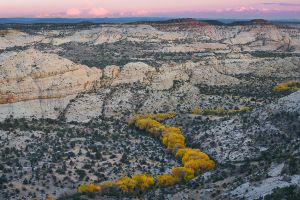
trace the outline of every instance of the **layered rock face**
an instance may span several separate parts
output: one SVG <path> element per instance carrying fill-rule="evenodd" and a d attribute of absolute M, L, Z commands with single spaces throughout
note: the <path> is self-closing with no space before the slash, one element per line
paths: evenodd
<path fill-rule="evenodd" d="M 61 58 L 54 54 L 45 54 L 33 49 L 30 49 L 14 54 L 0 60 L 0 65 L 1 69 L 0 78 L 1 85 L 0 92 L 0 104 L 11 103 L 27 100 L 42 99 L 60 98 L 64 97 L 88 90 L 93 86 L 94 82 L 101 77 L 101 71 L 97 69 L 92 69 L 85 66 L 76 64 L 66 59 Z"/>
<path fill-rule="evenodd" d="M 40 35 L 30 35 L 26 33 L 20 31 L 14 30 L 0 30 L 0 50 L 17 46 L 24 46 L 38 42 L 42 41 L 44 38 L 44 36 Z"/>
<path fill-rule="evenodd" d="M 96 117 L 101 115 L 101 114 L 103 110 L 103 105 L 104 99 L 107 95 L 109 92 L 109 90 L 104 90 L 99 94 L 87 94 L 81 95 L 68 105 L 68 106 L 65 111 L 65 115 L 66 119 L 68 122 L 72 121 L 87 122 Z M 82 105 L 80 106 L 77 105 Z"/>
<path fill-rule="evenodd" d="M 146 78 L 149 73 L 155 71 L 155 68 L 152 67 L 144 63 L 138 62 L 140 63 L 130 63 L 125 65 L 121 71 L 118 77 L 113 81 L 112 86 L 114 86 L 122 84 L 128 84 L 136 82 L 143 82 L 141 83 L 147 82 Z"/>
<path fill-rule="evenodd" d="M 231 26 L 196 26 L 195 28 L 178 30 L 178 28 L 157 29 L 148 25 L 141 25 L 135 26 L 127 25 L 119 27 L 115 26 L 104 26 L 100 28 L 89 30 L 78 31 L 69 36 L 61 37 L 48 38 L 42 41 L 46 43 L 51 43 L 55 45 L 59 45 L 71 42 L 87 43 L 93 45 L 97 45 L 107 43 L 115 43 L 120 41 L 143 42 L 146 40 L 150 42 L 157 42 L 162 43 L 160 48 L 162 52 L 197 52 L 205 51 L 208 49 L 215 50 L 226 50 L 233 49 L 236 51 L 269 51 L 281 49 L 282 50 L 291 50 L 295 52 L 299 52 L 299 47 L 300 43 L 299 36 L 299 29 L 295 28 L 283 28 L 272 25 Z M 180 44 L 174 44 L 174 41 L 184 41 Z M 61 35 L 62 33 L 58 31 L 57 35 Z"/>
<path fill-rule="evenodd" d="M 77 94 L 91 89 L 96 81 L 98 81 L 102 75 L 101 69 L 89 68 L 85 66 L 76 64 L 55 54 L 43 53 L 34 49 L 29 49 L 24 51 L 2 54 L 0 60 L 0 81 L 1 85 L 0 90 L 0 108 L 1 120 L 11 115 L 17 117 L 57 118 L 67 105 L 70 99 L 74 98 Z"/>
<path fill-rule="evenodd" d="M 0 103 L 2 120 L 11 115 L 18 117 L 56 118 L 62 114 L 70 121 L 86 122 L 98 116 L 122 117 L 123 113 L 138 109 L 141 112 L 149 112 L 163 108 L 176 109 L 181 101 L 180 109 L 184 110 L 198 103 L 197 99 L 200 94 L 196 86 L 200 85 L 219 86 L 232 86 L 244 82 L 234 76 L 242 74 L 272 75 L 288 77 L 299 77 L 297 59 L 285 60 L 285 66 L 276 71 L 276 67 L 267 65 L 263 67 L 253 65 L 258 62 L 265 63 L 264 59 L 255 59 L 249 56 L 238 57 L 229 55 L 225 63 L 221 64 L 219 60 L 213 58 L 206 61 L 194 63 L 190 61 L 182 64 L 165 64 L 157 69 L 151 66 L 141 62 L 127 64 L 123 67 L 113 65 L 107 67 L 102 70 L 76 64 L 55 54 L 45 53 L 32 49 L 23 51 L 3 54 L 0 60 L 1 74 Z M 143 90 L 138 94 L 130 91 L 131 85 L 135 83 L 141 84 L 153 92 L 147 96 Z M 176 81 L 185 82 L 184 86 L 171 93 L 168 91 L 173 88 Z M 83 96 L 79 98 L 76 94 L 88 91 L 95 87 L 96 93 Z M 142 107 L 138 108 L 134 104 L 136 98 L 142 98 Z M 106 87 L 116 90 L 112 95 L 109 91 L 102 92 Z M 128 85 L 126 90 L 122 89 L 124 85 Z M 75 97 L 73 103 L 68 102 Z M 30 107 L 30 111 L 25 111 Z"/>
<path fill-rule="evenodd" d="M 279 79 L 300 78 L 300 62 L 298 54 L 300 47 L 300 30 L 295 27 L 281 27 L 273 25 L 225 26 L 216 26 L 204 24 L 195 26 L 191 24 L 188 28 L 173 26 L 128 25 L 102 25 L 98 27 L 84 30 L 57 30 L 37 31 L 36 34 L 12 30 L 0 31 L 0 48 L 3 52 L 0 56 L 0 96 L 1 120 L 11 115 L 15 117 L 45 117 L 56 118 L 63 115 L 69 121 L 86 122 L 99 116 L 120 117 L 132 110 L 139 112 L 150 112 L 164 108 L 183 110 L 199 103 L 198 99 L 202 92 L 198 90 L 199 85 L 214 87 L 234 87 L 248 82 L 242 76 L 269 77 Z M 133 56 L 128 58 L 123 54 L 127 62 L 121 64 L 110 61 L 126 52 L 131 51 Z M 65 54 L 74 43 L 79 56 L 70 58 Z M 87 49 L 92 49 L 84 52 L 93 52 L 91 58 L 98 61 L 89 65 L 88 55 L 80 52 Z M 269 53 L 257 56 L 251 54 L 257 51 L 263 51 Z M 111 56 L 103 67 L 101 62 L 108 54 Z M 76 97 L 77 94 L 90 92 L 92 88 L 94 93 L 87 94 L 83 97 Z M 135 91 L 135 84 L 144 87 L 142 91 Z M 285 53 L 289 56 L 278 56 L 272 53 Z M 113 48 L 109 53 L 101 50 Z M 136 102 L 140 105 L 134 105 L 130 101 Z M 176 83 L 183 84 L 177 88 Z M 17 51 L 21 47 L 26 50 Z M 32 109 L 27 112 L 27 106 Z M 109 88 L 109 92 L 102 92 Z M 84 62 L 76 57 L 81 57 Z"/>
<path fill-rule="evenodd" d="M 36 35 L 32 35 L 19 31 L 10 30 L 2 32 L 0 40 L 0 49 L 4 49 L 16 46 L 24 46 L 37 43 L 50 44 L 58 46 L 72 42 L 94 45 L 116 43 L 121 41 L 140 42 L 148 41 L 149 42 L 160 43 L 162 52 L 193 52 L 206 51 L 207 49 L 216 50 L 222 50 L 247 51 L 259 51 L 286 50 L 296 52 L 300 51 L 299 29 L 295 27 L 283 27 L 265 24 L 255 24 L 247 26 L 214 26 L 210 25 L 198 26 L 191 26 L 188 28 L 169 27 L 165 28 L 154 27 L 149 25 L 103 25 L 98 28 L 74 31 L 59 30 L 44 32 L 40 32 Z M 175 44 L 174 41 L 182 41 L 182 44 Z"/>

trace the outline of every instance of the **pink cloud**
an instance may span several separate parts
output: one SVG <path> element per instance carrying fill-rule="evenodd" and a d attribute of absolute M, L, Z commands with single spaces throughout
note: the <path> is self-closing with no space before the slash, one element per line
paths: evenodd
<path fill-rule="evenodd" d="M 104 8 L 98 7 L 100 8 L 92 8 L 88 13 L 89 15 L 97 17 L 100 16 L 104 16 L 108 14 L 110 12 Z"/>
<path fill-rule="evenodd" d="M 138 10 L 132 14 L 138 16 L 143 16 L 149 14 L 149 12 L 145 10 Z"/>
<path fill-rule="evenodd" d="M 249 7 L 245 6 L 241 6 L 241 7 L 228 8 L 222 9 L 217 9 L 216 12 L 219 13 L 225 12 L 240 13 L 260 13 L 277 12 L 282 11 L 281 9 L 275 8 L 258 7 L 254 7 L 250 6 Z M 291 9 L 290 11 L 292 11 Z"/>
<path fill-rule="evenodd" d="M 162 16 L 178 18 L 179 17 L 193 17 L 197 18 L 201 17 L 206 18 L 208 17 L 213 18 L 246 18 L 268 17 L 271 18 L 293 18 L 300 19 L 300 4 L 295 0 L 279 0 L 274 3 L 270 0 L 246 0 L 242 1 L 226 0 L 221 1 L 217 0 L 202 1 L 200 0 L 179 0 L 173 1 L 169 0 L 163 1 L 131 0 L 111 0 L 107 1 L 93 0 L 51 0 L 40 1 L 34 0 L 18 1 L 14 0 L 8 1 L 0 0 L 0 17 L 72 17 L 76 18 L 81 17 L 119 17 L 152 16 Z"/>
<path fill-rule="evenodd" d="M 74 17 L 72 16 L 78 16 L 82 13 L 81 12 L 79 9 L 75 8 L 71 8 L 66 11 L 66 15 Z"/>

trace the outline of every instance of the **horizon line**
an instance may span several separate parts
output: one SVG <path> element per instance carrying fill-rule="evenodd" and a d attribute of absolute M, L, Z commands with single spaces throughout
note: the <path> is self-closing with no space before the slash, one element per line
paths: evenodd
<path fill-rule="evenodd" d="M 236 18 L 234 17 L 230 18 L 222 17 L 218 18 L 210 17 L 189 17 L 181 16 L 175 17 L 169 16 L 171 17 L 165 16 L 135 16 L 115 17 L 29 17 L 17 16 L 15 17 L 0 17 L 0 19 L 121 19 L 136 18 L 134 19 L 143 18 L 149 18 L 168 19 L 207 19 L 216 20 L 220 19 L 227 20 L 252 20 L 256 19 L 271 20 L 276 20 L 274 21 L 283 20 L 295 20 L 300 21 L 300 19 L 294 18 L 264 18 L 260 17 L 254 18 L 256 17 L 250 18 Z"/>

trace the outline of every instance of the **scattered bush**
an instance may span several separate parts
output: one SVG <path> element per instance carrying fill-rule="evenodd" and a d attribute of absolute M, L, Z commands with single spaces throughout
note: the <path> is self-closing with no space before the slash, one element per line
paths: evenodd
<path fill-rule="evenodd" d="M 292 92 L 295 91 L 300 90 L 300 82 L 290 81 L 282 83 L 281 83 L 273 87 L 273 91 L 275 92 L 279 92 L 292 91 Z"/>
<path fill-rule="evenodd" d="M 199 107 L 193 107 L 191 111 L 193 113 L 191 114 L 195 114 L 198 115 L 202 113 Z"/>
<path fill-rule="evenodd" d="M 212 115 L 223 116 L 225 115 L 239 113 L 249 111 L 251 108 L 247 106 L 243 106 L 243 107 L 237 109 L 233 109 L 217 108 L 213 109 L 209 108 L 204 108 L 202 111 L 200 108 L 196 107 L 192 108 L 191 113 L 197 115 Z"/>
<path fill-rule="evenodd" d="M 56 197 L 52 195 L 46 195 L 48 196 L 44 199 L 47 200 L 56 200 Z"/>
<path fill-rule="evenodd" d="M 77 192 L 80 193 L 88 193 L 97 192 L 101 190 L 101 186 L 100 185 L 92 184 L 88 184 L 86 185 L 81 185 L 77 188 Z"/>

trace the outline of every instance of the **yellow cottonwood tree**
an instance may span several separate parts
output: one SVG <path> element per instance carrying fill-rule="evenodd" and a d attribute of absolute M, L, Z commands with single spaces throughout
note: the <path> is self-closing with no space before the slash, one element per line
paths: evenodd
<path fill-rule="evenodd" d="M 181 180 L 189 181 L 190 180 L 194 178 L 195 174 L 194 175 L 194 170 L 190 168 L 182 167 L 173 167 L 172 170 L 172 175 L 177 178 Z"/>
<path fill-rule="evenodd" d="M 48 196 L 44 199 L 47 200 L 57 200 L 57 198 L 53 195 L 46 195 Z"/>
<path fill-rule="evenodd" d="M 101 190 L 101 186 L 100 185 L 92 184 L 88 184 L 84 185 L 80 185 L 77 189 L 77 192 L 80 193 L 89 192 L 87 193 L 97 192 Z"/>
<path fill-rule="evenodd" d="M 194 114 L 197 115 L 201 114 L 201 111 L 199 107 L 193 107 L 191 111 L 193 115 Z"/>
<path fill-rule="evenodd" d="M 119 189 L 124 193 L 130 193 L 134 192 L 135 189 L 137 185 L 137 181 L 136 181 L 129 177 L 125 176 L 123 177 L 122 177 L 116 181 L 116 184 Z"/>
<path fill-rule="evenodd" d="M 123 194 L 128 194 L 140 191 L 144 191 L 152 187 L 155 183 L 159 187 L 166 187 L 173 186 L 181 181 L 188 181 L 194 178 L 195 174 L 205 170 L 211 169 L 215 167 L 215 162 L 209 158 L 209 156 L 198 149 L 187 148 L 185 142 L 185 138 L 180 129 L 176 127 L 169 127 L 160 122 L 175 116 L 176 112 L 170 112 L 168 113 L 138 115 L 129 120 L 129 124 L 134 124 L 138 129 L 143 130 L 155 136 L 159 136 L 162 142 L 177 158 L 181 159 L 183 166 L 181 167 L 173 167 L 170 174 L 166 174 L 158 175 L 155 179 L 149 175 L 145 174 L 138 174 L 131 177 L 125 176 L 120 178 L 114 182 L 109 181 L 101 184 L 94 184 L 80 185 L 77 190 L 78 193 L 91 192 L 101 192 L 103 194 L 112 194 L 120 190 Z M 207 112 L 218 113 L 224 113 L 223 109 L 216 109 L 215 111 L 207 110 Z"/>
<path fill-rule="evenodd" d="M 179 134 L 173 133 L 175 134 L 171 134 L 167 137 L 163 137 L 162 140 L 162 142 L 166 145 L 167 149 L 172 151 L 175 155 L 177 151 L 177 150 L 185 147 L 185 140 L 184 136 L 183 136 Z"/>
<path fill-rule="evenodd" d="M 137 183 L 136 187 L 140 190 L 143 191 L 153 186 L 155 182 L 154 178 L 149 175 L 145 174 L 138 174 L 140 175 L 136 175 L 132 176 L 132 179 L 136 181 Z"/>
<path fill-rule="evenodd" d="M 293 81 L 289 81 L 287 82 L 281 83 L 273 87 L 273 91 L 277 92 L 290 91 L 295 91 L 300 90 L 300 82 Z"/>
<path fill-rule="evenodd" d="M 157 186 L 164 187 L 168 187 L 173 186 L 179 182 L 181 180 L 177 178 L 170 174 L 164 174 L 162 175 L 158 175 L 157 178 Z"/>
<path fill-rule="evenodd" d="M 202 152 L 198 149 L 190 149 L 188 150 L 187 150 L 184 154 L 182 158 L 182 163 L 185 164 L 185 162 L 192 160 L 198 160 L 202 159 L 209 160 L 209 156 L 206 154 Z"/>
<path fill-rule="evenodd" d="M 200 172 L 200 170 L 204 170 L 203 171 L 211 169 L 215 167 L 215 165 L 214 161 L 210 160 L 203 159 L 199 159 L 197 160 L 191 160 L 187 161 L 184 165 L 184 167 L 193 169 L 196 173 Z"/>

